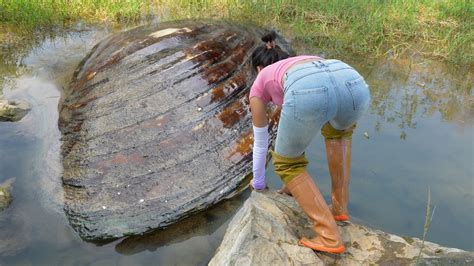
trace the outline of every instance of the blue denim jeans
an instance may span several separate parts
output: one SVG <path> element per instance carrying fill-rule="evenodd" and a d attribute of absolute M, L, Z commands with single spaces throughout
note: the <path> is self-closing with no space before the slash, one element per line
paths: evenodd
<path fill-rule="evenodd" d="M 336 129 L 341 130 L 347 129 L 356 123 L 368 108 L 370 100 L 370 95 L 368 86 L 362 76 L 350 66 L 340 60 L 317 60 L 319 61 L 306 62 L 290 67 L 286 72 L 283 78 L 284 97 L 275 146 L 276 153 L 287 158 L 292 158 L 302 155 L 314 136 L 318 133 L 322 126 L 328 122 Z"/>

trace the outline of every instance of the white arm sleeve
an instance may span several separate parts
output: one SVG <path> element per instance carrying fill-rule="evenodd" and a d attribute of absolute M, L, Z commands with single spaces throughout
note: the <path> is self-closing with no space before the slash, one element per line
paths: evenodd
<path fill-rule="evenodd" d="M 253 148 L 253 177 L 252 184 L 255 189 L 263 189 L 266 187 L 265 176 L 265 167 L 268 148 L 269 136 L 268 129 L 268 125 L 264 127 L 257 127 L 253 126 L 254 139 Z"/>

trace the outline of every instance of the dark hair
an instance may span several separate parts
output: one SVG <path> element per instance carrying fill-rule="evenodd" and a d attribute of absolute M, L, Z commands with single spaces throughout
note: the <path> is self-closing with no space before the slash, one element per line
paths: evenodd
<path fill-rule="evenodd" d="M 255 49 L 251 56 L 252 65 L 255 70 L 259 66 L 263 68 L 276 62 L 289 57 L 289 54 L 285 52 L 277 45 L 276 46 L 274 42 L 277 36 L 276 31 L 271 31 L 262 36 L 261 40 L 266 43 L 264 45 L 259 47 Z"/>

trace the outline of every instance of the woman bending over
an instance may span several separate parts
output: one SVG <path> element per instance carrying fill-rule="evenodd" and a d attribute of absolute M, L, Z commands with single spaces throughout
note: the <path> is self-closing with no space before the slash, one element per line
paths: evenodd
<path fill-rule="evenodd" d="M 349 219 L 347 205 L 348 205 L 352 134 L 356 123 L 367 109 L 370 101 L 370 95 L 368 87 L 362 76 L 350 66 L 340 60 L 327 60 L 317 56 L 308 55 L 291 57 L 274 44 L 276 33 L 272 32 L 262 37 L 264 44 L 252 53 L 252 64 L 258 74 L 249 93 L 254 135 L 253 166 L 253 178 L 251 185 L 255 190 L 265 189 L 265 162 L 268 146 L 268 119 L 266 115 L 266 105 L 271 102 L 280 107 L 281 111 L 274 152 L 272 152 L 272 162 L 275 167 L 275 171 L 281 178 L 285 185 L 284 190 L 292 194 L 300 206 L 314 223 L 313 229 L 317 235 L 313 239 L 301 238 L 300 244 L 319 251 L 334 253 L 343 253 L 345 249 L 336 225 L 335 220 L 344 221 Z M 332 185 L 331 199 L 333 204 L 329 208 L 312 178 L 305 169 L 308 163 L 305 157 L 305 151 L 313 138 L 320 130 L 325 139 L 326 150 Z"/>

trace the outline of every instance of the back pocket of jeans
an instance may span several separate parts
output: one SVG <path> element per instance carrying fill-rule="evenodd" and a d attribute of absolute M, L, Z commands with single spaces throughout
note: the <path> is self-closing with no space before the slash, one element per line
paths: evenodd
<path fill-rule="evenodd" d="M 295 108 L 294 107 L 295 115 L 295 119 L 300 121 L 307 122 L 312 122 L 323 119 L 327 115 L 328 102 L 327 87 L 316 87 L 318 88 L 313 88 L 298 90 L 293 90 L 292 93 L 294 98 Z"/>
<path fill-rule="evenodd" d="M 363 77 L 360 76 L 357 78 L 346 82 L 346 85 L 351 97 L 353 110 L 362 110 L 367 109 L 370 98 L 368 86 Z"/>

